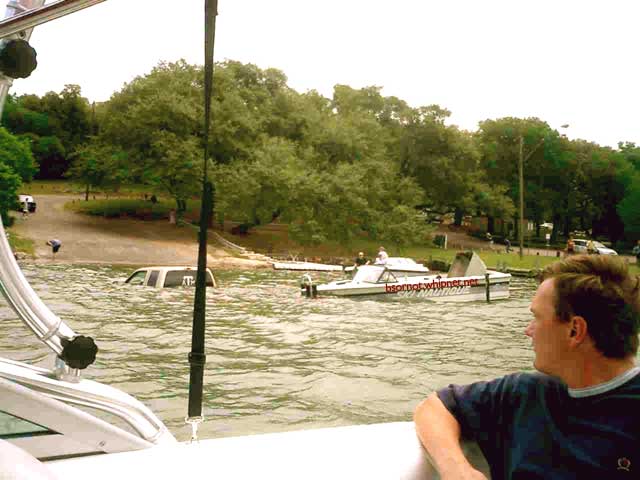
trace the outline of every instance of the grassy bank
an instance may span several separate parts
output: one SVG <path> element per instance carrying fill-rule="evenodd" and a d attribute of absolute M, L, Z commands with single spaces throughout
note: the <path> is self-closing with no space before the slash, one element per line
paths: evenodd
<path fill-rule="evenodd" d="M 168 219 L 170 211 L 176 208 L 175 202 L 165 199 L 161 199 L 154 203 L 148 200 L 131 198 L 113 198 L 109 199 L 91 200 L 87 201 L 75 199 L 65 204 L 65 209 L 78 213 L 109 218 L 135 218 L 143 220 L 153 220 Z M 187 210 L 185 213 L 185 219 L 192 221 L 198 218 L 199 208 L 199 203 L 194 200 L 187 201 Z"/>
<path fill-rule="evenodd" d="M 337 242 L 327 242 L 316 246 L 300 245 L 290 239 L 285 225 L 269 225 L 253 229 L 249 235 L 237 236 L 224 231 L 223 236 L 230 241 L 257 252 L 278 257 L 287 257 L 292 259 L 323 260 L 332 259 L 336 261 L 350 262 L 361 251 L 365 252 L 366 257 L 372 259 L 376 256 L 380 242 L 363 239 L 358 239 L 348 244 Z M 525 255 L 521 260 L 516 252 L 506 253 L 502 250 L 492 252 L 486 251 L 476 251 L 488 266 L 495 267 L 502 265 L 512 268 L 521 268 L 525 269 L 542 268 L 556 260 L 556 257 L 548 256 Z M 385 247 L 390 256 L 400 256 L 413 258 L 421 262 L 426 262 L 430 260 L 440 260 L 450 262 L 455 256 L 459 249 L 444 249 L 427 246 L 399 246 L 385 242 Z"/>
<path fill-rule="evenodd" d="M 36 196 L 39 194 L 57 194 L 61 195 L 66 194 L 81 195 L 85 194 L 85 186 L 81 184 L 68 180 L 35 180 L 31 182 L 23 184 L 21 188 L 21 193 L 27 193 Z M 154 193 L 151 187 L 144 185 L 137 185 L 125 185 L 121 187 L 116 191 L 109 189 L 92 189 L 89 194 L 90 199 L 96 198 L 129 197 L 133 197 L 144 198 L 145 193 L 149 197 Z"/>
<path fill-rule="evenodd" d="M 30 239 L 24 238 L 18 235 L 13 231 L 9 231 L 8 236 L 9 244 L 13 252 L 21 252 L 31 256 L 35 255 L 35 247 L 34 242 Z"/>
<path fill-rule="evenodd" d="M 257 252 L 273 256 L 301 260 L 306 259 L 310 261 L 314 260 L 347 263 L 351 262 L 359 251 L 363 251 L 368 258 L 373 259 L 377 253 L 380 242 L 363 239 L 355 240 L 349 244 L 334 242 L 328 242 L 315 246 L 301 246 L 289 238 L 286 225 L 273 224 L 253 229 L 249 235 L 242 236 L 232 235 L 227 231 L 231 228 L 226 227 L 222 235 L 230 241 Z M 506 254 L 503 247 L 496 247 L 493 251 L 485 250 L 475 250 L 488 267 L 494 268 L 539 269 L 560 259 L 553 255 L 527 255 L 527 248 L 521 260 L 516 250 Z M 423 263 L 433 260 L 452 261 L 459 249 L 444 249 L 427 246 L 396 246 L 385 241 L 384 245 L 390 256 L 398 256 L 409 257 Z M 635 264 L 629 264 L 631 273 L 640 274 L 640 268 Z"/>
<path fill-rule="evenodd" d="M 167 202 L 161 201 L 154 203 L 148 201 L 125 198 L 120 199 L 100 200 L 92 200 L 86 201 L 78 200 L 74 200 L 65 204 L 65 209 L 84 214 L 109 218 L 113 218 L 130 217 L 145 220 L 156 220 L 168 218 L 172 206 Z"/>

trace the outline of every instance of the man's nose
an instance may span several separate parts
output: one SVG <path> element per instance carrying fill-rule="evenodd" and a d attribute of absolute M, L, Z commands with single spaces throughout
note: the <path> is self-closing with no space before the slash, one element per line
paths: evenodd
<path fill-rule="evenodd" d="M 529 323 L 525 329 L 524 333 L 525 333 L 526 336 L 531 337 L 532 337 L 532 322 L 529 322 Z"/>

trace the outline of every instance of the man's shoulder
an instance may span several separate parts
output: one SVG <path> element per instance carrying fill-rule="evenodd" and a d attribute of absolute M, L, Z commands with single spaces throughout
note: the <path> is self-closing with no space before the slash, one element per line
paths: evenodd
<path fill-rule="evenodd" d="M 445 397 L 451 394 L 465 396 L 472 396 L 489 397 L 497 395 L 502 397 L 515 399 L 525 396 L 532 396 L 552 390 L 559 391 L 564 388 L 563 384 L 556 378 L 536 372 L 520 372 L 510 374 L 487 381 L 480 381 L 465 385 L 451 385 L 447 388 L 440 391 L 441 397 Z"/>
<path fill-rule="evenodd" d="M 521 393 L 525 394 L 543 390 L 561 390 L 565 388 L 562 382 L 557 378 L 537 372 L 518 372 L 512 374 L 506 375 L 497 380 L 501 381 L 503 390 L 508 390 L 514 393 Z"/>

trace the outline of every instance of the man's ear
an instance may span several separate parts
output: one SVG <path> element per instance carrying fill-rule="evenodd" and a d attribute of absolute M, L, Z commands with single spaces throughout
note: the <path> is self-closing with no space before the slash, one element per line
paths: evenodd
<path fill-rule="evenodd" d="M 572 316 L 570 320 L 570 332 L 569 334 L 575 345 L 579 345 L 587 338 L 588 332 L 588 325 L 585 319 L 581 316 Z"/>

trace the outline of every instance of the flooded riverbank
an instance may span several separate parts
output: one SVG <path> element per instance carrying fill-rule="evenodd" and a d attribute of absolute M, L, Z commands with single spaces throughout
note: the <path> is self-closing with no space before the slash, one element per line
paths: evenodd
<path fill-rule="evenodd" d="M 533 280 L 513 278 L 511 299 L 488 304 L 481 302 L 456 304 L 407 299 L 391 302 L 334 298 L 309 300 L 299 295 L 299 273 L 264 270 L 228 270 L 214 272 L 220 288 L 208 290 L 207 361 L 205 376 L 204 413 L 208 420 L 201 427 L 201 437 L 225 436 L 350 424 L 408 420 L 415 405 L 427 394 L 442 386 L 501 375 L 515 370 L 530 369 L 533 355 L 523 331 L 530 317 L 528 306 L 536 285 Z M 89 368 L 85 376 L 116 386 L 141 399 L 160 416 L 179 439 L 188 439 L 189 432 L 182 422 L 186 414 L 188 373 L 187 355 L 190 350 L 193 290 L 133 287 L 122 283 L 132 269 L 54 265 L 24 265 L 25 274 L 42 299 L 78 333 L 93 336 L 100 347 L 97 363 Z M 48 367 L 52 366 L 52 356 L 17 319 L 5 302 L 0 303 L 0 346 L 4 356 Z M 326 280 L 338 278 L 341 274 L 324 274 L 316 276 Z"/>

